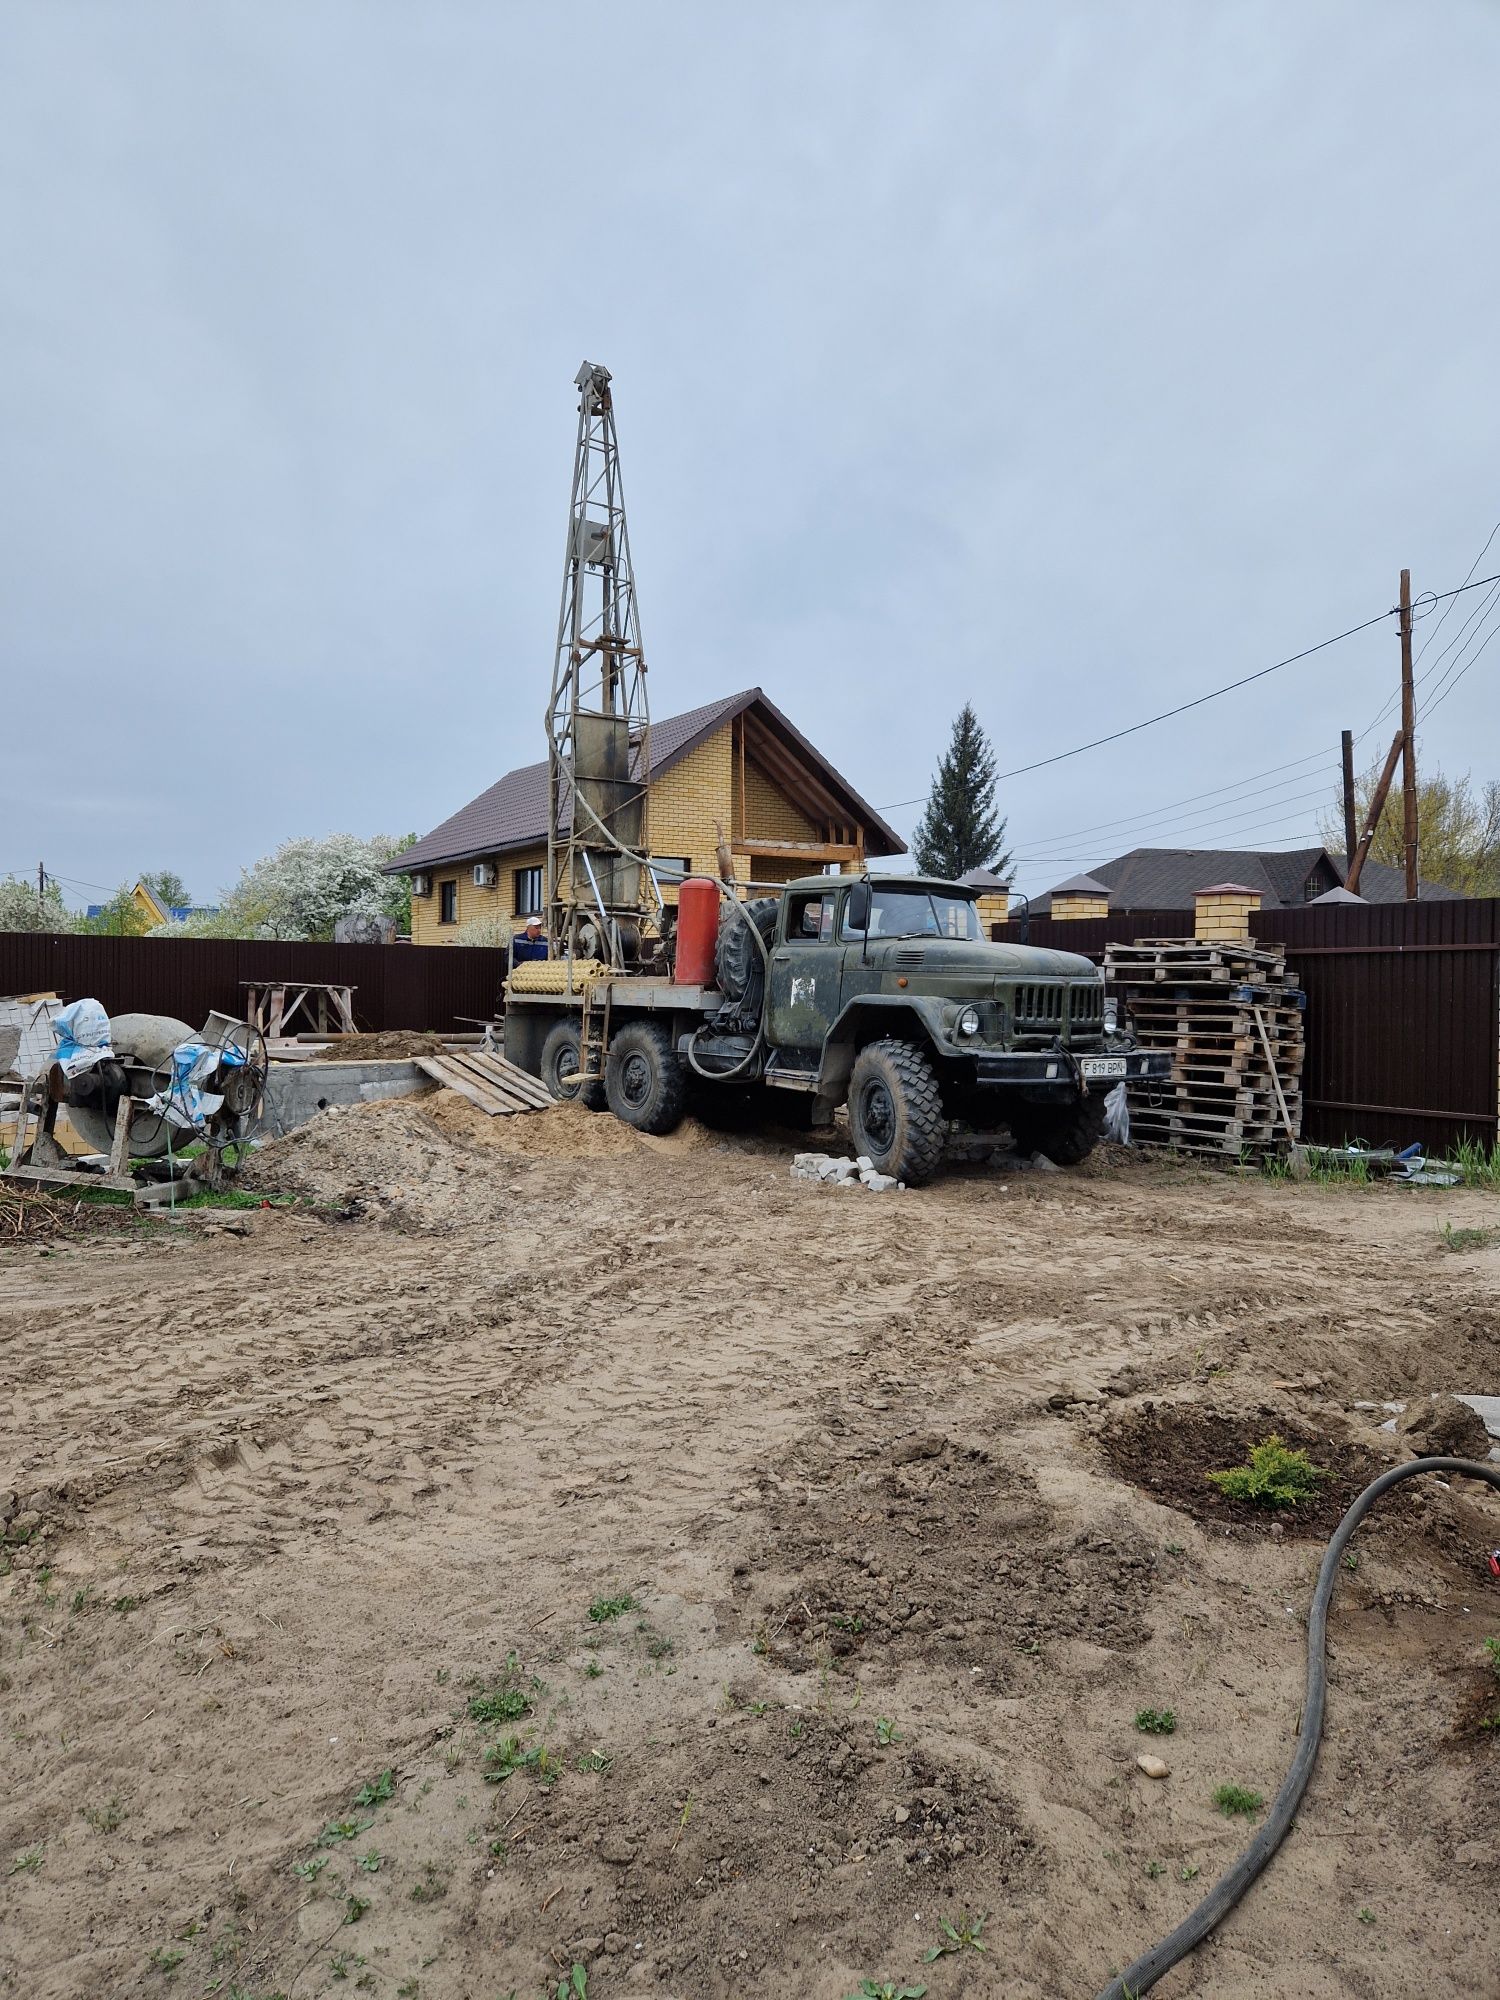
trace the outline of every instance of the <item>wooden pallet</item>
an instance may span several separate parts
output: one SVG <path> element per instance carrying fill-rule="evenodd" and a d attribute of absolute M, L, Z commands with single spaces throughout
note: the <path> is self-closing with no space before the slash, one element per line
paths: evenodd
<path fill-rule="evenodd" d="M 415 1065 L 435 1082 L 460 1094 L 489 1116 L 518 1114 L 549 1109 L 554 1101 L 544 1083 L 505 1058 L 477 1049 L 448 1050 L 440 1057 L 417 1057 Z"/>

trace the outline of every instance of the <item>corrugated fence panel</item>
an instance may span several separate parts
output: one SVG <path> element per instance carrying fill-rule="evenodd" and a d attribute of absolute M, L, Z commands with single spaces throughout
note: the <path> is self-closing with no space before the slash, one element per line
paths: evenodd
<path fill-rule="evenodd" d="M 1497 1136 L 1497 1073 L 1500 1069 L 1500 900 L 1477 900 L 1394 905 L 1306 907 L 1264 912 L 1253 920 L 1256 936 L 1285 943 L 1290 964 L 1307 993 L 1304 1136 L 1331 1144 L 1351 1139 L 1402 1146 L 1417 1140 L 1439 1155 L 1465 1137 L 1493 1146 Z"/>
<path fill-rule="evenodd" d="M 198 1027 L 214 1009 L 237 1016 L 244 1012 L 244 982 L 303 981 L 352 985 L 355 1019 L 365 1030 L 407 1029 L 452 1032 L 495 1013 L 508 954 L 497 949 L 82 936 L 0 932 L 0 995 L 55 991 L 64 998 L 96 997 L 110 1014 L 132 1011 L 169 1014 Z"/>

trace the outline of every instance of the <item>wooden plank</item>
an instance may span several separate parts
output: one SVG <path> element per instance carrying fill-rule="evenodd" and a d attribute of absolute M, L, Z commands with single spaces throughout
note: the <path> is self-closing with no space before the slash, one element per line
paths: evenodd
<path fill-rule="evenodd" d="M 465 1051 L 466 1058 L 484 1074 L 493 1078 L 498 1086 L 502 1086 L 537 1108 L 549 1108 L 554 1101 L 550 1092 L 542 1081 L 517 1065 L 486 1051 Z"/>
<path fill-rule="evenodd" d="M 508 1112 L 526 1112 L 539 1108 L 531 1099 L 514 1090 L 502 1079 L 496 1079 L 463 1053 L 451 1052 L 440 1059 L 448 1068 L 465 1077 L 478 1088 L 492 1097 Z"/>
<path fill-rule="evenodd" d="M 464 1078 L 439 1061 L 429 1057 L 418 1057 L 415 1065 L 441 1086 L 453 1090 L 490 1116 L 499 1115 L 506 1109 L 491 1092 Z"/>

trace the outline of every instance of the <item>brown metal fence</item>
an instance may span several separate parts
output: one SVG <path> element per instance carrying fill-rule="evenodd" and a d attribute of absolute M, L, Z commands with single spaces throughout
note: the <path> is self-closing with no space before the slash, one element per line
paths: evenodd
<path fill-rule="evenodd" d="M 1304 1136 L 1322 1144 L 1354 1139 L 1399 1146 L 1418 1140 L 1439 1156 L 1464 1138 L 1494 1146 L 1500 1133 L 1500 899 L 1408 904 L 1303 906 L 1260 912 L 1251 922 L 1256 937 L 1286 944 L 1289 966 L 1307 993 Z M 1107 943 L 1191 935 L 1194 921 L 1189 911 L 1148 911 L 1072 921 L 1038 917 L 1029 926 L 1030 943 L 1076 951 L 1100 961 Z M 995 927 L 996 939 L 1019 941 L 1021 926 L 1015 922 Z"/>
<path fill-rule="evenodd" d="M 501 949 L 82 936 L 0 932 L 0 995 L 53 991 L 67 999 L 94 997 L 112 1014 L 131 1011 L 169 1014 L 197 1028 L 214 1009 L 237 1016 L 244 1011 L 243 983 L 296 980 L 351 985 L 358 1026 L 371 1032 L 393 1029 L 458 1031 L 467 1017 L 488 1018 L 495 1012 L 508 955 Z"/>

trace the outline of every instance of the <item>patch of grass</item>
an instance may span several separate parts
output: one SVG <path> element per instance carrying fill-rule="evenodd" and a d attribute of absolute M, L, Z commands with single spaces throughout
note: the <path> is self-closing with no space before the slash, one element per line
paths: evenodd
<path fill-rule="evenodd" d="M 518 1736 L 512 1735 L 499 1740 L 485 1753 L 483 1774 L 486 1782 L 495 1783 L 505 1782 L 517 1770 L 529 1774 L 545 1787 L 551 1787 L 561 1773 L 561 1761 L 558 1755 L 541 1745 L 523 1746 Z"/>
<path fill-rule="evenodd" d="M 324 1854 L 292 1865 L 294 1874 L 305 1881 L 313 1882 L 329 1863 L 330 1855 Z"/>
<path fill-rule="evenodd" d="M 588 1610 L 588 1618 L 595 1623 L 610 1622 L 637 1608 L 637 1602 L 631 1594 L 612 1597 L 599 1596 L 592 1601 Z"/>
<path fill-rule="evenodd" d="M 73 1614 L 80 1614 L 89 1607 L 92 1596 L 92 1587 L 87 1584 L 75 1590 L 71 1600 L 70 1609 Z"/>
<path fill-rule="evenodd" d="M 333 1979 L 342 1980 L 348 1977 L 351 1968 L 361 1968 L 367 1963 L 363 1956 L 341 1951 L 330 1958 L 330 1972 Z"/>
<path fill-rule="evenodd" d="M 1152 1859 L 1145 1864 L 1144 1872 L 1149 1879 L 1156 1880 L 1165 1874 L 1166 1866 L 1162 1861 Z"/>
<path fill-rule="evenodd" d="M 84 1818 L 97 1833 L 106 1834 L 114 1832 L 128 1815 L 117 1798 L 112 1798 L 104 1805 L 84 1808 Z"/>
<path fill-rule="evenodd" d="M 111 1601 L 110 1609 L 118 1614 L 125 1615 L 138 1609 L 141 1601 L 139 1597 L 133 1596 L 120 1596 Z"/>
<path fill-rule="evenodd" d="M 379 1872 L 383 1862 L 383 1858 L 378 1851 L 373 1849 L 358 1858 L 358 1866 L 362 1871 L 373 1874 Z"/>
<path fill-rule="evenodd" d="M 1451 1151 L 1445 1164 L 1457 1167 L 1463 1175 L 1466 1184 L 1500 1191 L 1500 1146 L 1487 1149 L 1481 1143 L 1464 1139 Z"/>
<path fill-rule="evenodd" d="M 428 1861 L 422 1864 L 422 1879 L 411 1888 L 410 1895 L 411 1900 L 422 1902 L 434 1902 L 446 1897 L 449 1886 L 449 1876 L 436 1862 Z"/>
<path fill-rule="evenodd" d="M 1155 1735 L 1168 1735 L 1174 1733 L 1176 1726 L 1175 1712 L 1170 1709 L 1156 1709 L 1148 1708 L 1137 1712 L 1135 1719 L 1135 1725 L 1138 1731 Z"/>
<path fill-rule="evenodd" d="M 1488 1248 L 1500 1239 L 1500 1228 L 1466 1227 L 1455 1228 L 1451 1221 L 1445 1221 L 1439 1233 L 1442 1244 L 1450 1252 L 1465 1253 Z"/>
<path fill-rule="evenodd" d="M 875 1725 L 875 1734 L 877 1747 L 889 1747 L 902 1740 L 901 1734 L 892 1720 L 885 1717 L 877 1717 Z"/>
<path fill-rule="evenodd" d="M 1197 1877 L 1201 1871 L 1199 1864 L 1183 1864 L 1178 1871 L 1179 1880 L 1183 1883 L 1189 1883 Z"/>
<path fill-rule="evenodd" d="M 1359 1922 L 1368 1925 L 1373 1925 L 1376 1921 L 1374 1911 L 1367 1906 L 1362 1906 L 1357 1913 Z"/>
<path fill-rule="evenodd" d="M 470 1696 L 467 1705 L 467 1713 L 472 1720 L 487 1725 L 518 1721 L 532 1714 L 532 1703 L 518 1684 L 516 1656 L 510 1655 L 504 1675 L 488 1687 Z"/>
<path fill-rule="evenodd" d="M 354 1924 L 359 1922 L 371 1906 L 370 1899 L 351 1893 L 345 1898 L 345 1912 L 344 1923 Z"/>
<path fill-rule="evenodd" d="M 352 1840 L 373 1826 L 373 1820 L 341 1820 L 330 1822 L 318 1837 L 317 1846 L 330 1847 L 340 1842 Z"/>
<path fill-rule="evenodd" d="M 187 1955 L 185 1951 L 175 1948 L 159 1946 L 151 1952 L 148 1963 L 165 1977 L 172 1977 Z"/>
<path fill-rule="evenodd" d="M 7 1873 L 12 1876 L 24 1873 L 36 1873 L 42 1865 L 45 1854 L 45 1842 L 31 1849 L 24 1851 L 13 1859 Z"/>
<path fill-rule="evenodd" d="M 1326 1469 L 1314 1465 L 1304 1451 L 1290 1447 L 1274 1432 L 1250 1449 L 1246 1465 L 1208 1473 L 1206 1478 L 1228 1497 L 1271 1508 L 1293 1506 L 1317 1495 L 1320 1484 L 1330 1476 Z"/>
<path fill-rule="evenodd" d="M 602 1677 L 605 1670 L 597 1657 L 591 1656 L 583 1670 L 585 1677 L 592 1680 Z"/>
<path fill-rule="evenodd" d="M 587 1969 L 583 1964 L 575 1962 L 567 1973 L 558 1979 L 549 2000 L 586 2000 L 588 1983 Z"/>
<path fill-rule="evenodd" d="M 938 1919 L 943 1934 L 938 1943 L 924 1953 L 924 1963 L 931 1963 L 947 1955 L 960 1953 L 967 1949 L 983 1954 L 989 1950 L 982 1937 L 983 1929 L 990 1913 L 986 1912 L 975 1918 L 965 1915 L 957 1924 L 945 1918 Z"/>
<path fill-rule="evenodd" d="M 862 1979 L 854 1994 L 847 1996 L 847 2000 L 921 2000 L 927 1991 L 925 1984 L 913 1984 L 896 1981 L 881 1981 L 866 1977 Z"/>
<path fill-rule="evenodd" d="M 389 1801 L 394 1793 L 394 1775 L 392 1769 L 387 1768 L 375 1778 L 366 1782 L 354 1796 L 353 1805 L 357 1808 L 366 1808 Z"/>
<path fill-rule="evenodd" d="M 1231 1783 L 1218 1786 L 1212 1796 L 1212 1802 L 1226 1816 L 1253 1816 L 1263 1809 L 1265 1801 L 1260 1792 Z"/>
<path fill-rule="evenodd" d="M 595 1750 L 580 1754 L 576 1760 L 576 1766 L 579 1771 L 603 1774 L 609 1772 L 612 1767 L 613 1758 Z"/>

